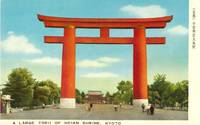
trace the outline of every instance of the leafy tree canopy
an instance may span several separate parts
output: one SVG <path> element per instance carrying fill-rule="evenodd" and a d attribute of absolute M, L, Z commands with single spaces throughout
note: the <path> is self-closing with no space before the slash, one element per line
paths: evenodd
<path fill-rule="evenodd" d="M 32 102 L 33 92 L 33 87 L 35 83 L 35 79 L 33 79 L 32 74 L 28 69 L 24 68 L 15 68 L 17 69 L 13 69 L 11 73 L 8 76 L 8 81 L 5 85 L 5 88 L 3 90 L 3 94 L 7 94 L 11 95 L 11 97 L 15 100 L 11 102 L 11 104 L 13 107 L 30 106 Z"/>

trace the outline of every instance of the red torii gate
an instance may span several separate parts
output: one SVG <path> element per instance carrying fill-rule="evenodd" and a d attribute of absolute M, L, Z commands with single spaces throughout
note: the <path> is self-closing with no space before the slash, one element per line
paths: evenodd
<path fill-rule="evenodd" d="M 44 36 L 44 41 L 47 43 L 63 43 L 62 61 L 62 65 L 61 88 L 61 93 L 60 106 L 63 108 L 75 108 L 75 53 L 76 47 L 75 49 L 75 44 L 130 44 L 134 46 L 134 50 L 133 54 L 134 64 L 133 68 L 134 72 L 133 74 L 134 100 L 134 105 L 148 104 L 147 76 L 147 65 L 146 48 L 146 44 L 165 44 L 165 37 L 146 37 L 145 30 L 149 28 L 164 28 L 167 22 L 169 22 L 172 20 L 172 16 L 168 16 L 156 18 L 69 18 L 46 16 L 42 15 L 38 15 L 38 19 L 44 23 L 45 27 L 60 28 L 64 28 L 64 36 Z M 100 28 L 100 37 L 76 37 L 75 32 L 76 28 Z M 109 37 L 109 28 L 128 29 L 134 29 L 134 37 Z"/>

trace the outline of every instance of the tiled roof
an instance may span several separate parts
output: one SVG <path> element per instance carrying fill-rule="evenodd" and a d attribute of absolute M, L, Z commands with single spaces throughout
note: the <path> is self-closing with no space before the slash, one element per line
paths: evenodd
<path fill-rule="evenodd" d="M 100 91 L 88 91 L 88 95 L 102 95 L 102 92 Z"/>

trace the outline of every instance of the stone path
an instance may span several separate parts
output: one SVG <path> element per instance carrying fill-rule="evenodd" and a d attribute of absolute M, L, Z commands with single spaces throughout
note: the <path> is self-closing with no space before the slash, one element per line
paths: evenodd
<path fill-rule="evenodd" d="M 114 111 L 113 105 L 108 105 L 94 104 L 94 108 L 90 111 L 86 111 L 85 106 L 86 105 L 79 105 L 74 109 L 61 109 L 54 107 L 55 108 L 50 108 L 31 110 L 21 112 L 17 112 L 9 114 L 2 114 L 0 115 L 1 119 L 40 119 L 67 120 L 71 119 L 84 120 L 187 120 L 188 118 L 188 112 L 184 111 L 178 111 L 164 110 L 156 109 L 154 115 L 147 115 L 146 111 L 145 113 L 140 110 L 142 109 L 134 108 L 131 106 L 124 106 L 118 111 Z"/>

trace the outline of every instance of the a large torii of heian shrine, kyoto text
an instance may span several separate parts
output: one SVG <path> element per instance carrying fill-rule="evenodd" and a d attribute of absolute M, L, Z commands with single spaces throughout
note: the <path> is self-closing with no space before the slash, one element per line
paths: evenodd
<path fill-rule="evenodd" d="M 75 108 L 75 67 L 76 69 L 75 62 L 76 64 L 75 57 L 76 49 L 75 45 L 78 44 L 129 44 L 133 46 L 133 89 L 134 87 L 133 94 L 133 104 L 135 105 L 148 104 L 148 98 L 147 75 L 147 59 L 146 44 L 165 44 L 165 37 L 146 37 L 146 29 L 165 28 L 166 24 L 172 20 L 172 16 L 159 17 L 155 18 L 69 18 L 46 16 L 42 15 L 38 15 L 38 19 L 44 23 L 45 27 L 58 28 L 63 28 L 64 32 L 64 36 L 44 36 L 44 41 L 47 43 L 60 43 L 63 45 L 62 58 L 62 64 L 61 85 L 61 89 L 60 108 Z M 100 37 L 76 37 L 76 28 L 95 28 L 100 30 Z M 133 37 L 110 37 L 109 32 L 110 29 L 133 29 Z"/>

